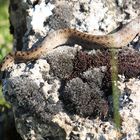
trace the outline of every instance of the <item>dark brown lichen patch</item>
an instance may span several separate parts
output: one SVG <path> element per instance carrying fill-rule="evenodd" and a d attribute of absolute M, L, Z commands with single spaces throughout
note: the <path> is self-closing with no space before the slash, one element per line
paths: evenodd
<path fill-rule="evenodd" d="M 71 77 L 76 77 L 81 73 L 82 73 L 87 70 L 91 67 L 95 68 L 95 67 L 97 68 L 101 66 L 106 66 L 107 68 L 107 73 L 110 73 L 110 69 L 111 65 L 110 66 L 110 61 L 113 56 L 111 56 L 111 52 L 109 50 L 105 50 L 103 51 L 97 52 L 96 54 L 92 55 L 90 55 L 84 52 L 77 52 L 77 56 L 76 54 L 74 61 L 73 59 L 73 75 L 72 73 Z M 139 76 L 140 74 L 140 52 L 136 51 L 129 50 L 126 50 L 122 51 L 117 51 L 115 56 L 113 57 L 117 57 L 117 61 L 118 63 L 116 64 L 118 68 L 118 74 L 124 75 L 126 78 L 130 78 Z"/>
<path fill-rule="evenodd" d="M 122 51 L 118 53 L 118 73 L 122 75 L 123 74 L 128 80 L 128 78 L 137 77 L 140 75 L 140 52 L 136 51 L 132 51 L 128 50 L 130 51 Z"/>
<path fill-rule="evenodd" d="M 73 77 L 78 77 L 79 75 L 87 70 L 91 67 L 97 67 L 97 68 L 101 66 L 107 66 L 105 65 L 109 64 L 107 59 L 109 58 L 105 57 L 105 55 L 108 55 L 108 52 L 100 53 L 102 52 L 100 52 L 95 55 L 89 55 L 89 54 L 85 52 L 79 51 L 73 60 L 73 71 L 69 78 L 70 79 L 75 78 Z"/>
<path fill-rule="evenodd" d="M 91 65 L 92 57 L 85 53 L 81 51 L 79 53 L 78 51 L 74 59 L 73 60 L 73 71 L 71 75 L 70 75 L 68 79 L 71 79 L 78 76 L 79 74 L 87 70 Z"/>

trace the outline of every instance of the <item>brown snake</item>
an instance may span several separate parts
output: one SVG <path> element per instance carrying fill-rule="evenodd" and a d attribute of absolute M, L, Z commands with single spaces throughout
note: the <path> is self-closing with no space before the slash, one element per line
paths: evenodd
<path fill-rule="evenodd" d="M 10 53 L 5 57 L 0 65 L 0 70 L 1 72 L 6 70 L 10 67 L 11 67 L 14 62 L 26 62 L 38 59 L 38 58 L 42 58 L 43 55 L 57 47 L 57 46 L 65 44 L 77 44 L 83 46 L 84 49 L 93 49 L 97 47 L 98 45 L 98 48 L 120 48 L 127 45 L 130 41 L 131 42 L 136 35 L 139 34 L 140 30 L 140 16 L 138 16 L 138 17 L 134 19 L 126 25 L 120 30 L 114 33 L 106 35 L 94 35 L 78 31 L 74 29 L 60 29 L 56 31 L 49 33 L 38 47 L 31 49 L 27 51 L 18 51 Z"/>

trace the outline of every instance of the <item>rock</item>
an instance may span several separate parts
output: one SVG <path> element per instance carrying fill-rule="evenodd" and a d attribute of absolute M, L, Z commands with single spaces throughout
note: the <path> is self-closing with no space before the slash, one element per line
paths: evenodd
<path fill-rule="evenodd" d="M 119 78 L 117 78 L 118 82 L 112 82 L 111 75 L 111 71 L 110 58 L 112 57 L 110 51 L 102 51 L 98 50 L 82 51 L 81 46 L 65 46 L 67 45 L 55 48 L 52 52 L 48 53 L 44 59 L 39 59 L 33 62 L 14 64 L 12 68 L 6 73 L 6 77 L 3 81 L 3 91 L 6 99 L 10 102 L 13 107 L 13 111 L 15 118 L 16 126 L 17 130 L 23 139 L 40 140 L 50 139 L 57 140 L 81 140 L 118 139 L 140 139 L 139 134 L 139 114 L 139 81 L 137 77 L 139 74 L 139 53 L 132 49 L 120 50 L 115 53 L 118 54 L 118 70 Z M 10 2 L 10 13 L 11 25 L 13 29 L 13 33 L 15 38 L 15 48 L 25 50 L 36 46 L 41 42 L 48 32 L 61 28 L 67 28 L 65 27 L 75 28 L 82 31 L 86 31 L 95 34 L 104 34 L 108 33 L 114 29 L 120 21 L 126 22 L 127 15 L 125 11 L 121 14 L 121 9 L 125 3 L 119 1 L 118 5 L 114 2 L 98 0 L 99 1 L 84 0 L 80 1 L 76 0 L 70 1 L 66 0 L 54 1 L 37 0 L 19 1 L 15 0 Z M 113 108 L 112 83 L 119 85 L 117 91 L 119 98 L 118 114 L 113 115 L 115 112 Z M 116 128 L 116 124 L 115 117 L 119 117 L 120 121 L 117 126 L 121 125 L 121 129 Z M 21 16 L 22 22 L 17 19 L 17 15 Z M 138 10 L 136 6 L 132 11 Z M 133 6 L 133 2 L 128 4 Z"/>

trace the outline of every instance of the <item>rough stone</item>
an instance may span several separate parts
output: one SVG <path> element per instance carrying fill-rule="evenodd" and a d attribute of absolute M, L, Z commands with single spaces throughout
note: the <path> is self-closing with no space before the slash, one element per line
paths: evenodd
<path fill-rule="evenodd" d="M 119 63 L 119 73 L 120 73 L 117 84 L 119 89 L 119 112 L 121 120 L 121 129 L 118 129 L 115 124 L 113 116 L 114 111 L 112 104 L 113 100 L 112 93 L 108 88 L 112 89 L 111 84 L 110 66 L 108 53 L 93 50 L 83 52 L 79 46 L 61 46 L 48 54 L 45 59 L 40 59 L 34 62 L 15 64 L 13 66 L 6 75 L 6 77 L 3 81 L 3 92 L 6 98 L 11 104 L 13 108 L 17 130 L 24 140 L 44 140 L 48 139 L 59 140 L 98 140 L 103 139 L 108 140 L 123 139 L 121 140 L 140 139 L 140 125 L 139 86 L 140 82 L 138 78 L 139 70 L 135 68 L 139 68 L 139 53 L 130 53 L 131 50 L 127 51 L 126 50 L 122 51 L 127 61 L 122 61 L 121 57 L 119 57 L 120 62 Z M 14 36 L 16 48 L 24 50 L 37 46 L 47 34 L 50 31 L 66 27 L 75 28 L 82 31 L 86 31 L 95 34 L 104 34 L 108 33 L 123 23 L 125 23 L 136 16 L 139 11 L 137 6 L 138 2 L 130 1 L 126 4 L 124 1 L 80 0 L 52 0 L 48 1 L 42 0 L 21 0 L 17 2 L 17 0 L 12 0 L 10 4 L 10 18 Z M 131 58 L 137 59 L 134 69 L 130 72 L 133 65 Z M 15 17 L 21 17 L 20 21 Z M 106 86 L 107 90 L 102 87 Z M 125 75 L 128 79 L 124 78 Z M 132 47 L 134 45 L 128 45 Z"/>

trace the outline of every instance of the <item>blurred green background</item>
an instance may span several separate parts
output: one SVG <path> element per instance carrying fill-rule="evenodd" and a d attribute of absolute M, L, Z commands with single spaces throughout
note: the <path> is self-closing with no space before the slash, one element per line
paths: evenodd
<path fill-rule="evenodd" d="M 9 25 L 10 27 L 9 22 L 8 6 L 9 5 L 8 0 L 0 0 L 0 62 L 1 62 L 3 57 L 10 51 L 12 50 L 12 35 L 10 34 Z M 5 100 L 2 94 L 2 90 L 1 85 L 0 83 L 0 106 L 7 107 L 9 107 L 8 103 Z"/>

